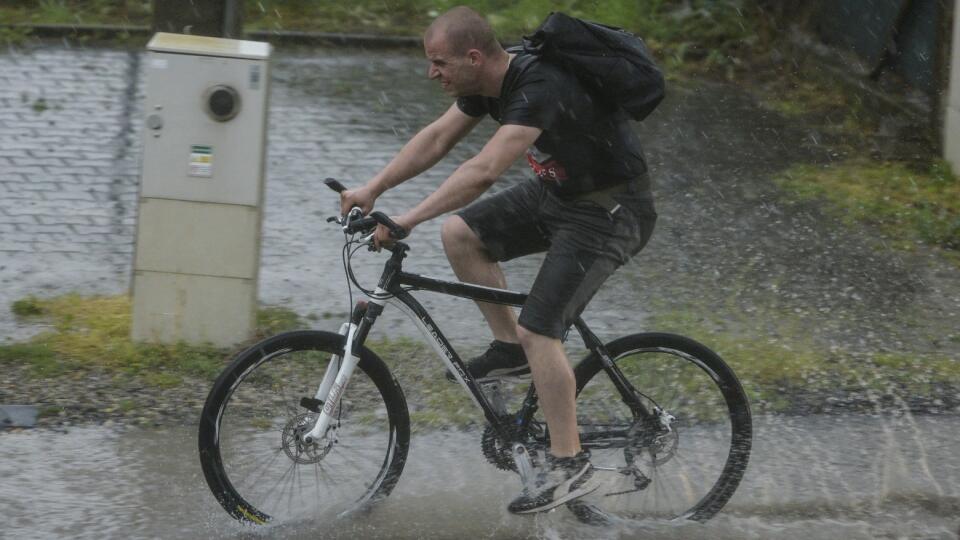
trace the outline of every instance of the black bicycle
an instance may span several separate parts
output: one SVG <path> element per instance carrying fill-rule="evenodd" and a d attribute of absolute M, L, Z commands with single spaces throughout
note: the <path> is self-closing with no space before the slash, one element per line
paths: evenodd
<path fill-rule="evenodd" d="M 527 295 L 510 291 L 435 279 L 403 271 L 402 265 L 410 247 L 398 240 L 391 248 L 376 290 L 367 292 L 370 301 L 358 301 L 338 333 L 308 330 L 285 333 L 264 340 L 241 352 L 217 378 L 206 400 L 199 428 L 199 454 L 206 481 L 223 508 L 238 521 L 259 524 L 313 519 L 362 509 L 391 494 L 405 465 L 410 437 L 410 422 L 404 393 L 384 362 L 363 343 L 387 303 L 410 314 L 438 355 L 481 410 L 487 423 L 481 438 L 481 450 L 493 466 L 517 472 L 525 483 L 549 446 L 549 433 L 539 412 L 535 387 L 529 384 L 518 410 L 509 410 L 501 379 L 474 380 L 458 354 L 411 291 L 424 290 L 486 302 L 521 306 Z M 751 415 L 746 395 L 732 369 L 716 354 L 693 339 L 666 333 L 636 333 L 603 344 L 580 318 L 574 324 L 589 352 L 574 368 L 577 385 L 577 413 L 582 447 L 589 449 L 603 486 L 592 494 L 566 505 L 581 520 L 603 524 L 612 517 L 705 521 L 717 513 L 733 495 L 747 467 L 752 441 Z M 364 218 L 356 208 L 343 218 L 332 218 L 344 231 L 344 270 L 359 289 L 350 261 L 355 250 L 372 244 L 373 230 L 382 223 L 399 239 L 406 234 L 383 213 L 374 212 Z M 339 192 L 344 187 L 330 178 L 326 183 Z"/>

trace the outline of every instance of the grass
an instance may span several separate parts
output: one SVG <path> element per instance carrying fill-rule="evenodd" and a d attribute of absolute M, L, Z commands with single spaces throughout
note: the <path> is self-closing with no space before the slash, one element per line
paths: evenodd
<path fill-rule="evenodd" d="M 713 312 L 694 306 L 682 308 L 657 310 L 651 321 L 651 328 L 691 336 L 717 352 L 735 371 L 743 384 L 755 414 L 776 413 L 801 414 L 844 409 L 871 410 L 893 404 L 924 410 L 960 407 L 960 360 L 943 354 L 915 353 L 910 351 L 859 353 L 822 347 L 809 338 L 800 325 L 794 325 L 787 316 L 777 320 L 778 334 L 776 338 L 755 330 L 765 325 L 749 319 L 752 315 L 718 317 L 704 316 Z M 426 429 L 477 424 L 483 421 L 475 406 L 459 386 L 445 381 L 442 364 L 422 342 L 407 339 L 373 342 L 370 347 L 385 360 L 407 394 L 414 425 Z M 524 384 L 507 389 L 510 402 L 518 407 L 526 388 Z M 677 388 L 682 388 L 689 372 L 661 376 Z M 655 380 L 647 390 L 662 396 L 671 394 L 667 390 L 657 393 Z M 633 373 L 636 382 L 650 373 Z M 580 360 L 578 354 L 570 356 L 573 361 Z M 702 382 L 699 376 L 690 381 Z"/>
<path fill-rule="evenodd" d="M 44 313 L 44 309 L 41 305 L 41 301 L 34 297 L 30 297 L 18 300 L 13 302 L 11 309 L 12 313 L 17 317 L 24 318 L 34 316 L 39 316 Z"/>
<path fill-rule="evenodd" d="M 827 165 L 796 165 L 780 174 L 776 181 L 792 200 L 826 202 L 829 210 L 849 224 L 867 223 L 876 226 L 891 237 L 909 242 L 921 242 L 955 251 L 960 250 L 960 182 L 944 162 L 936 161 L 927 166 L 913 167 L 903 163 L 860 159 Z"/>
<path fill-rule="evenodd" d="M 692 336 L 716 352 L 732 367 L 744 386 L 755 412 L 819 412 L 839 407 L 869 409 L 895 403 L 919 409 L 960 406 L 960 359 L 934 353 L 919 353 L 907 351 L 860 353 L 826 348 L 817 344 L 800 330 L 790 331 L 789 315 L 778 321 L 779 335 L 775 338 L 765 338 L 763 332 L 755 330 L 766 326 L 762 321 L 749 319 L 750 315 L 727 316 L 722 323 L 702 314 L 711 312 L 695 306 L 681 310 L 657 312 L 652 318 L 652 326 L 660 330 Z M 742 333 L 733 328 L 753 329 Z"/>
<path fill-rule="evenodd" d="M 13 302 L 11 309 L 19 319 L 50 325 L 50 329 L 22 343 L 0 345 L 0 365 L 26 365 L 34 377 L 51 379 L 62 376 L 79 376 L 91 369 L 105 370 L 123 381 L 133 377 L 152 387 L 164 389 L 179 387 L 188 378 L 212 379 L 222 370 L 231 352 L 210 346 L 199 346 L 182 343 L 167 345 L 136 343 L 130 340 L 131 306 L 128 296 L 84 296 L 69 294 L 50 298 L 27 297 Z M 431 350 L 412 340 L 400 339 L 389 341 L 372 341 L 367 344 L 388 362 L 395 374 L 415 397 L 409 400 L 414 426 L 418 429 L 432 429 L 454 425 L 465 425 L 482 420 L 471 401 L 458 386 L 450 384 L 445 380 L 442 365 Z M 298 315 L 284 308 L 268 307 L 257 311 L 258 337 L 306 327 Z M 129 412 L 121 401 L 120 412 Z M 131 400 L 129 408 L 136 407 Z"/>
<path fill-rule="evenodd" d="M 263 307 L 258 310 L 256 319 L 257 331 L 258 335 L 264 337 L 291 330 L 303 328 L 301 318 L 294 312 L 288 309 L 280 307 Z"/>
<path fill-rule="evenodd" d="M 137 343 L 130 340 L 131 308 L 129 296 L 88 297 L 70 294 L 46 299 L 30 297 L 14 302 L 10 309 L 20 318 L 32 319 L 49 324 L 51 329 L 34 337 L 27 342 L 0 346 L 0 364 L 13 362 L 29 365 L 36 376 L 45 377 L 60 375 L 70 371 L 100 368 L 141 377 L 146 383 L 162 388 L 176 387 L 184 376 L 214 377 L 222 368 L 228 352 L 212 346 L 200 346 L 181 343 L 170 345 Z M 281 308 L 266 308 L 258 312 L 259 333 L 266 335 L 302 326 L 296 314 Z"/>
<path fill-rule="evenodd" d="M 482 416 L 467 394 L 461 387 L 446 380 L 444 365 L 431 349 L 421 341 L 404 338 L 397 338 L 389 340 L 381 340 L 368 343 L 369 347 L 386 362 L 408 396 L 408 404 L 412 423 L 415 429 L 424 429 L 429 430 L 443 427 L 471 425 L 482 421 Z"/>
<path fill-rule="evenodd" d="M 53 376 L 63 373 L 65 367 L 58 360 L 56 353 L 47 343 L 37 342 L 25 343 L 0 346 L 0 364 L 7 363 L 25 363 L 30 365 L 34 373 L 39 376 Z"/>
<path fill-rule="evenodd" d="M 761 105 L 792 119 L 796 119 L 813 115 L 820 119 L 825 127 L 833 127 L 836 131 L 859 132 L 871 132 L 875 130 L 870 112 L 862 96 L 830 79 L 824 80 L 822 73 L 810 76 L 808 72 L 817 70 L 806 70 L 802 73 L 793 73 L 781 75 L 770 83 L 771 88 L 762 93 Z"/>
<path fill-rule="evenodd" d="M 720 354 L 739 376 L 757 413 L 797 413 L 820 412 L 839 407 L 872 408 L 892 401 L 916 408 L 954 407 L 960 405 L 960 360 L 942 355 L 899 352 L 856 354 L 819 347 L 800 333 L 781 332 L 775 339 L 756 332 L 738 333 L 735 327 L 762 328 L 758 321 L 718 321 L 702 314 L 712 312 L 691 306 L 680 310 L 657 310 L 650 325 L 658 330 L 692 336 Z M 53 328 L 23 343 L 0 346 L 0 364 L 28 365 L 34 377 L 76 376 L 92 368 L 107 370 L 122 380 L 134 376 L 149 386 L 164 389 L 179 387 L 187 377 L 211 379 L 221 370 L 230 352 L 206 346 L 138 344 L 130 341 L 130 302 L 126 296 L 84 297 L 74 294 L 45 299 L 30 297 L 16 302 L 18 317 L 48 322 Z M 484 420 L 462 388 L 445 380 L 443 365 L 423 342 L 405 339 L 371 341 L 367 345 L 385 361 L 406 392 L 414 429 L 421 430 L 482 425 Z M 267 308 L 257 317 L 267 334 L 303 327 L 297 315 L 280 308 Z M 512 407 L 518 407 L 527 385 L 506 388 Z M 674 388 L 683 388 L 684 375 L 669 376 Z M 137 406 L 133 401 L 116 405 L 125 413 Z"/>

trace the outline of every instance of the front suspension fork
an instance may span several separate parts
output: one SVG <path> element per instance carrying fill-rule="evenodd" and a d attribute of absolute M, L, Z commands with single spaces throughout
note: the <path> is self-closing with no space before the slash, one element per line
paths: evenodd
<path fill-rule="evenodd" d="M 314 426 L 303 437 L 303 441 L 308 444 L 321 440 L 326 433 L 333 419 L 333 414 L 360 359 L 358 354 L 359 348 L 354 344 L 365 338 L 370 326 L 382 309 L 382 305 L 377 304 L 375 299 L 372 305 L 364 301 L 358 302 L 353 311 L 350 322 L 342 325 L 339 332 L 346 337 L 344 348 L 341 355 L 332 356 L 317 391 L 311 403 L 322 405 Z"/>

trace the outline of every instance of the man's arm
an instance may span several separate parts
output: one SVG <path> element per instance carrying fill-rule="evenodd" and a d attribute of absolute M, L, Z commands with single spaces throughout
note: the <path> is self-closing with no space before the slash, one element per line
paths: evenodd
<path fill-rule="evenodd" d="M 366 215 L 372 209 L 374 201 L 384 192 L 432 167 L 443 157 L 468 133 L 481 121 L 482 117 L 474 117 L 464 114 L 455 102 L 443 115 L 416 134 L 400 151 L 387 166 L 364 186 L 355 190 L 348 190 L 341 195 L 341 208 L 344 213 L 352 206 L 360 206 Z"/>
<path fill-rule="evenodd" d="M 450 211 L 463 207 L 477 198 L 485 191 L 535 142 L 542 132 L 539 128 L 516 125 L 505 125 L 500 128 L 477 155 L 464 163 L 434 192 L 411 210 L 396 219 L 397 223 L 409 231 L 418 224 Z M 377 232 L 377 241 L 389 241 L 387 229 L 381 226 Z"/>

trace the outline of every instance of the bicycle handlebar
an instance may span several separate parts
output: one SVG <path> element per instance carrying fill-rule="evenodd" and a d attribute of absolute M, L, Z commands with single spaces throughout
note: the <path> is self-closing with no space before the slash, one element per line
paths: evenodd
<path fill-rule="evenodd" d="M 323 181 L 326 185 L 338 193 L 346 190 L 346 187 L 338 181 L 336 179 L 328 177 Z"/>
<path fill-rule="evenodd" d="M 379 211 L 371 212 L 368 216 L 356 218 L 351 216 L 362 215 L 359 211 L 355 214 L 354 209 L 360 210 L 356 206 L 343 219 L 331 218 L 327 221 L 332 221 L 342 225 L 345 232 L 349 234 L 360 233 L 371 233 L 377 224 L 381 224 L 388 228 L 391 237 L 398 240 L 405 238 L 408 234 L 406 230 L 391 219 L 385 214 Z M 346 190 L 345 186 L 335 179 L 331 178 L 327 178 L 323 181 L 329 188 L 339 193 Z"/>

